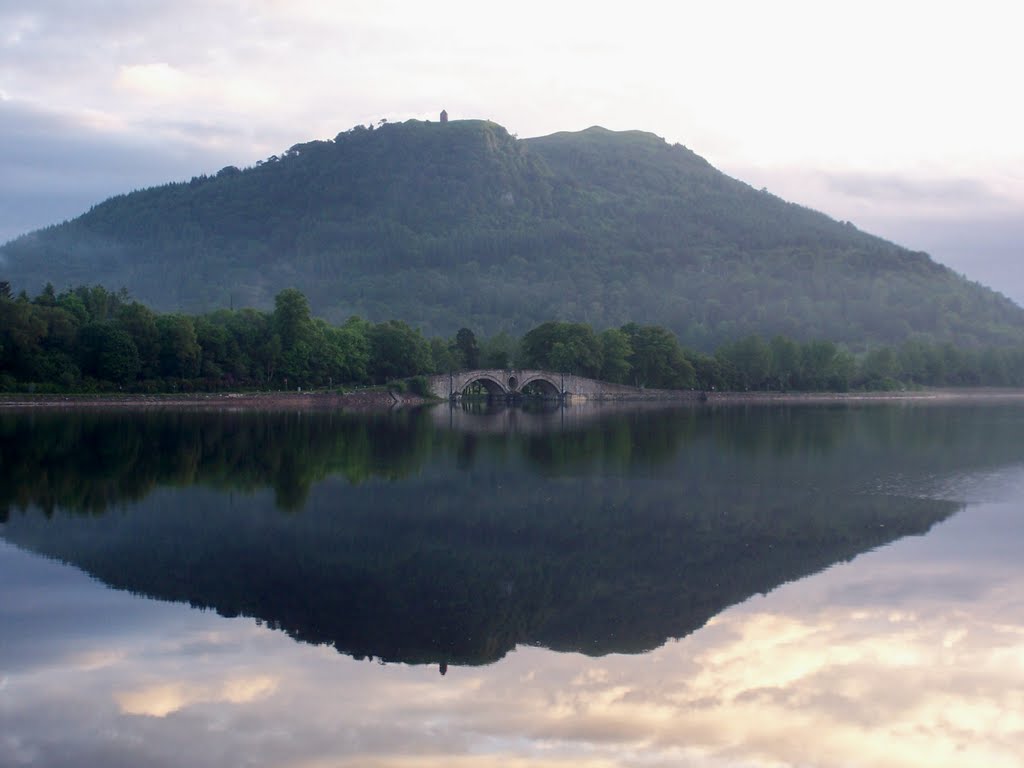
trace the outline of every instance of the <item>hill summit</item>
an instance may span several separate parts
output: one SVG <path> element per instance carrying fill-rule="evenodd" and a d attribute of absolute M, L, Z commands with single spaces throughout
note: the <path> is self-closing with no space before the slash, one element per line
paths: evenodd
<path fill-rule="evenodd" d="M 488 335 L 503 330 L 518 334 L 548 319 L 583 321 L 602 328 L 633 321 L 668 326 L 687 345 L 702 349 L 751 333 L 834 340 L 856 346 L 917 336 L 968 345 L 1014 342 L 1024 339 L 1024 309 L 928 258 L 730 178 L 688 149 L 641 131 L 614 132 L 599 127 L 520 141 L 492 121 L 462 120 L 443 123 L 416 121 L 350 129 L 330 141 L 305 142 L 244 170 L 229 166 L 212 175 L 113 197 L 70 222 L 28 234 L 1 247 L 2 278 L 32 293 L 50 281 L 60 288 L 85 282 L 121 288 L 157 309 L 198 312 L 231 305 L 269 307 L 279 290 L 293 285 L 307 294 L 314 312 L 336 322 L 356 313 L 371 320 L 401 319 L 440 335 L 466 325 Z"/>

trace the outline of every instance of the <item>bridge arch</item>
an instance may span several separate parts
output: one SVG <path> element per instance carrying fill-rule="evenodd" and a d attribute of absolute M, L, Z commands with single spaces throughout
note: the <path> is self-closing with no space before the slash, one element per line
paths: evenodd
<path fill-rule="evenodd" d="M 561 381 L 549 374 L 544 372 L 533 372 L 524 375 L 519 383 L 518 391 L 522 391 L 529 387 L 538 391 L 543 397 L 550 398 L 557 398 L 562 396 Z"/>
<path fill-rule="evenodd" d="M 644 390 L 631 386 L 600 381 L 562 372 L 520 369 L 482 369 L 467 371 L 454 371 L 427 377 L 428 390 L 436 397 L 444 399 L 460 399 L 468 385 L 477 381 L 493 395 L 499 397 L 515 396 L 522 393 L 524 389 L 540 389 L 544 397 L 564 401 L 581 400 L 657 399 L 659 390 Z M 672 394 L 667 390 L 662 394 Z"/>
<path fill-rule="evenodd" d="M 505 384 L 497 377 L 489 373 L 477 372 L 464 377 L 456 392 L 460 395 L 464 394 L 467 388 L 476 383 L 481 384 L 490 396 L 509 395 L 509 390 Z"/>
<path fill-rule="evenodd" d="M 459 398 L 463 396 L 467 388 L 475 383 L 486 389 L 489 395 L 496 397 L 516 396 L 533 392 L 550 399 L 560 399 L 576 391 L 573 384 L 580 381 L 578 377 L 551 371 L 520 369 L 479 369 L 467 371 L 454 371 L 429 377 L 429 388 L 432 393 L 441 398 Z"/>

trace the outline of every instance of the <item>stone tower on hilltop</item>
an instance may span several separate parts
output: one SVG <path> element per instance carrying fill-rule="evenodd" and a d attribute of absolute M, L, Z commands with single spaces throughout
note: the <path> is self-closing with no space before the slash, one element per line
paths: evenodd
<path fill-rule="evenodd" d="M 448 114 L 446 110 L 442 109 L 440 116 L 440 124 L 444 124 L 448 122 Z"/>

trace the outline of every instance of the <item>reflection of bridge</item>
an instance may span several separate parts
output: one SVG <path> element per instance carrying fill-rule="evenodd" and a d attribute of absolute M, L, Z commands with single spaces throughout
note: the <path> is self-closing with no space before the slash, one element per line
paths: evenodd
<path fill-rule="evenodd" d="M 672 413 L 686 401 L 646 400 L 648 401 L 624 400 L 615 401 L 606 399 L 568 404 L 552 401 L 545 404 L 527 408 L 502 402 L 453 402 L 437 405 L 429 410 L 430 418 L 435 428 L 465 435 L 480 436 L 488 435 L 509 438 L 514 435 L 548 435 L 569 430 L 584 430 L 600 421 L 626 414 Z"/>
<path fill-rule="evenodd" d="M 571 374 L 537 370 L 503 369 L 480 369 L 455 372 L 428 377 L 430 391 L 436 396 L 443 399 L 458 399 L 472 384 L 479 384 L 489 395 L 497 397 L 517 397 L 527 390 L 549 399 L 656 399 L 679 394 L 656 390 L 648 390 L 626 385 L 614 384 Z"/>

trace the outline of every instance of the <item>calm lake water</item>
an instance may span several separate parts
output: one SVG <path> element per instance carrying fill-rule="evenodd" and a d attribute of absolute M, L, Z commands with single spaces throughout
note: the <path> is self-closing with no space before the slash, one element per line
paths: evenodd
<path fill-rule="evenodd" d="M 571 407 L 549 411 L 432 409 L 373 415 L 181 411 L 0 413 L 0 766 L 303 766 L 697 766 L 757 768 L 783 766 L 1021 766 L 1024 745 L 1024 404 L 729 407 L 670 410 Z"/>

